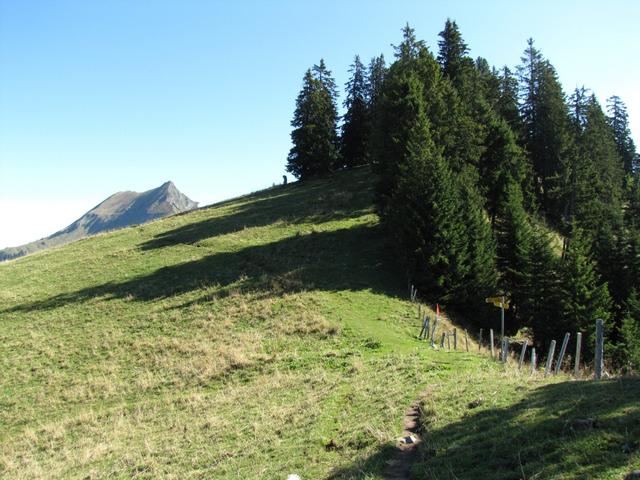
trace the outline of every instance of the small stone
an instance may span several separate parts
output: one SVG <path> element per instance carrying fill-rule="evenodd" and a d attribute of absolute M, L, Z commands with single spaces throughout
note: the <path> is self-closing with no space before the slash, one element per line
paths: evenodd
<path fill-rule="evenodd" d="M 412 444 L 417 442 L 417 437 L 413 436 L 415 435 L 410 435 L 408 436 L 399 438 L 398 441 L 401 444 Z"/>

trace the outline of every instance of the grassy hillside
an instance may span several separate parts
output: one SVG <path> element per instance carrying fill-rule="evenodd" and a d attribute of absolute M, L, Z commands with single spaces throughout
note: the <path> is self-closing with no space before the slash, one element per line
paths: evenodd
<path fill-rule="evenodd" d="M 370 170 L 360 169 L 322 180 L 279 187 L 185 214 L 91 238 L 0 265 L 0 476 L 10 478 L 281 478 L 295 472 L 306 478 L 380 478 L 398 435 L 405 408 L 427 388 L 424 419 L 433 434 L 414 473 L 422 478 L 491 478 L 465 475 L 454 455 L 487 441 L 475 431 L 464 433 L 467 418 L 484 431 L 482 412 L 520 423 L 523 401 L 530 398 L 542 419 L 559 407 L 538 401 L 548 391 L 570 384 L 565 377 L 546 379 L 517 374 L 473 353 L 434 351 L 415 338 L 419 328 L 415 306 L 406 301 L 406 283 L 395 258 L 388 256 L 372 204 Z M 612 443 L 605 446 L 615 452 L 623 427 L 632 435 L 638 432 L 639 405 L 626 401 L 638 392 L 638 381 L 632 381 L 604 407 L 610 413 L 624 408 L 631 424 L 610 423 Z M 601 460 L 600 478 L 616 478 L 639 458 L 635 446 L 632 453 Z M 561 467 L 568 478 L 585 478 L 569 461 Z M 566 451 L 563 436 L 546 448 L 551 452 Z M 468 402 L 483 396 L 472 412 Z M 567 399 L 576 389 L 566 388 Z"/>

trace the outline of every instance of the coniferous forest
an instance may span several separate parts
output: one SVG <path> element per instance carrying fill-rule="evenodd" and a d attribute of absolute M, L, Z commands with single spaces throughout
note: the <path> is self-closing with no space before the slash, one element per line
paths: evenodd
<path fill-rule="evenodd" d="M 507 327 L 511 334 L 520 330 L 530 334 L 538 346 L 567 332 L 582 331 L 589 339 L 585 344 L 589 356 L 597 317 L 605 320 L 609 362 L 620 367 L 640 368 L 640 158 L 632 141 L 624 101 L 613 95 L 601 106 L 594 93 L 584 87 L 566 93 L 554 67 L 530 38 L 516 69 L 492 67 L 486 58 L 473 59 L 456 22 L 448 19 L 439 35 L 437 53 L 433 53 L 407 24 L 390 65 L 381 54 L 366 65 L 355 55 L 344 97 L 345 114 L 339 118 L 337 86 L 323 59 L 306 72 L 296 102 L 287 171 L 303 181 L 335 171 L 370 164 L 374 176 L 377 210 L 388 233 L 389 245 L 403 262 L 408 278 L 428 301 L 441 303 L 481 326 L 494 315 L 484 298 L 501 292 L 510 298 Z"/>

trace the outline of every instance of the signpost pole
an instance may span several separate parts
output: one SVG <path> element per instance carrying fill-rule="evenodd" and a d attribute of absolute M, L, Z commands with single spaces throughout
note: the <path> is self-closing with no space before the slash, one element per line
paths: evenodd
<path fill-rule="evenodd" d="M 505 299 L 504 295 L 501 299 L 501 341 L 504 340 L 504 320 L 505 316 L 504 309 Z"/>

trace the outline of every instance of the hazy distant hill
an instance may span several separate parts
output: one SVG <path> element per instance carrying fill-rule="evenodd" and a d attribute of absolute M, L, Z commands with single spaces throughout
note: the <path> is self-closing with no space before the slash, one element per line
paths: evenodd
<path fill-rule="evenodd" d="M 0 250 L 0 261 L 8 260 L 54 246 L 66 243 L 105 231 L 121 228 L 132 225 L 145 223 L 151 220 L 194 209 L 199 205 L 179 191 L 173 183 L 169 181 L 157 188 L 141 193 L 129 191 L 119 192 L 109 197 L 70 225 L 48 237 L 20 246 Z"/>

